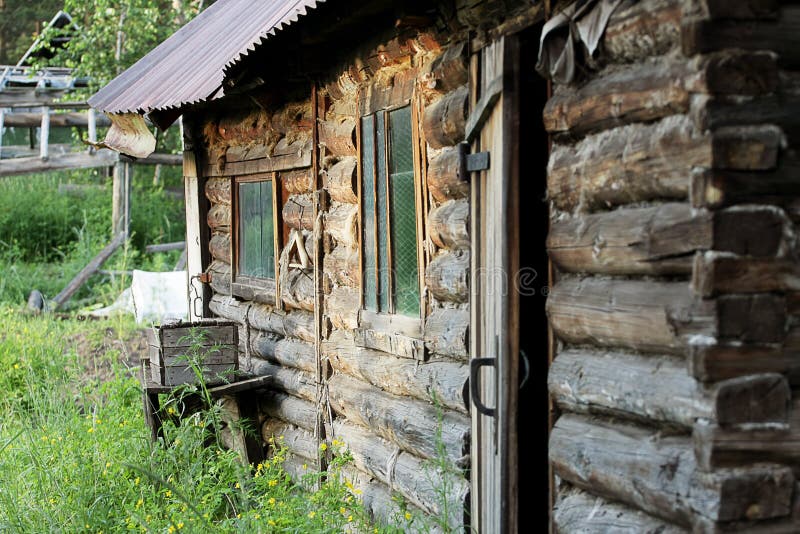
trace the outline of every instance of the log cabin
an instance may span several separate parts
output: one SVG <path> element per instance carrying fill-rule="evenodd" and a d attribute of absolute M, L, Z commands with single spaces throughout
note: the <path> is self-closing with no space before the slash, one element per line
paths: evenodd
<path fill-rule="evenodd" d="M 191 318 L 220 317 L 239 323 L 239 368 L 273 379 L 249 411 L 256 414 L 264 446 L 281 434 L 291 453 L 286 469 L 299 475 L 303 462 L 325 469 L 319 445 L 345 442 L 354 459 L 350 475 L 375 521 L 392 520 L 395 496 L 432 519 L 433 531 L 524 532 L 547 526 L 556 532 L 796 532 L 800 525 L 800 403 L 800 275 L 797 258 L 800 188 L 797 148 L 800 129 L 800 4 L 773 0 L 608 0 L 580 2 L 501 0 L 316 0 L 262 2 L 219 0 L 89 100 L 92 106 L 110 115 L 145 115 L 163 127 L 182 117 Z"/>

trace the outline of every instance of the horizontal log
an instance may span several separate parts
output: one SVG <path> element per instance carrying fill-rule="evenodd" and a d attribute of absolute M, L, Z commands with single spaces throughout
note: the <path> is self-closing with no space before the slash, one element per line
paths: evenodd
<path fill-rule="evenodd" d="M 772 294 L 756 294 L 752 295 L 723 295 L 717 298 L 717 312 L 718 338 L 722 340 L 733 340 L 748 343 L 778 343 L 784 341 L 786 334 L 786 306 L 784 297 Z"/>
<path fill-rule="evenodd" d="M 289 308 L 305 310 L 313 312 L 315 299 L 313 271 L 294 268 L 284 268 L 280 274 L 280 293 L 283 303 Z"/>
<path fill-rule="evenodd" d="M 469 481 L 458 474 L 453 466 L 449 472 L 435 467 L 407 452 L 397 452 L 394 444 L 379 437 L 358 425 L 336 420 L 333 425 L 335 436 L 344 442 L 352 456 L 355 467 L 373 476 L 390 487 L 419 508 L 445 522 L 451 529 L 459 531 L 465 527 L 463 523 L 469 492 Z"/>
<path fill-rule="evenodd" d="M 334 410 L 354 423 L 370 428 L 373 432 L 397 445 L 403 450 L 424 458 L 435 458 L 439 455 L 435 437 L 440 430 L 445 457 L 452 463 L 463 467 L 469 447 L 470 421 L 466 416 L 446 410 L 442 411 L 429 403 L 395 395 L 382 391 L 373 386 L 342 374 L 335 374 L 328 382 L 329 399 Z"/>
<path fill-rule="evenodd" d="M 229 205 L 219 204 L 213 204 L 209 210 L 207 216 L 207 223 L 212 232 L 220 232 L 229 233 L 231 229 L 231 209 Z"/>
<path fill-rule="evenodd" d="M 259 406 L 261 412 L 271 417 L 277 418 L 313 433 L 317 420 L 317 412 L 315 403 L 282 393 L 270 391 L 261 395 Z"/>
<path fill-rule="evenodd" d="M 692 276 L 692 288 L 694 292 L 705 297 L 709 297 L 722 293 L 760 293 L 794 291 L 800 290 L 800 267 L 794 259 L 786 258 L 760 258 L 744 257 L 726 253 L 708 251 L 695 255 Z"/>
<path fill-rule="evenodd" d="M 686 199 L 689 191 L 689 176 L 693 167 L 711 166 L 711 149 L 708 136 L 699 132 L 687 116 L 671 116 L 653 124 L 624 126 L 586 137 L 574 146 L 554 145 L 548 166 L 548 193 L 557 208 L 570 211 L 576 208 L 591 210 L 607 206 L 656 199 Z"/>
<path fill-rule="evenodd" d="M 463 309 L 437 308 L 430 313 L 426 320 L 424 334 L 425 347 L 429 352 L 461 360 L 467 360 L 469 353 L 469 327 L 470 321 L 469 310 Z"/>
<path fill-rule="evenodd" d="M 650 352 L 663 352 L 681 355 L 685 353 L 693 336 L 717 336 L 715 303 L 694 298 L 686 282 L 624 281 L 587 278 L 582 280 L 576 279 L 563 279 L 552 288 L 546 306 L 550 321 L 556 335 L 565 341 L 572 343 L 622 347 Z"/>
<path fill-rule="evenodd" d="M 548 376 L 548 388 L 553 399 L 565 410 L 633 417 L 670 423 L 689 428 L 700 418 L 724 424 L 733 424 L 753 422 L 782 422 L 786 420 L 788 403 L 791 394 L 786 380 L 780 374 L 756 375 L 728 380 L 706 387 L 696 381 L 687 370 L 685 362 L 679 359 L 612 352 L 597 352 L 575 349 L 561 352 L 552 363 Z"/>
<path fill-rule="evenodd" d="M 29 112 L 11 112 L 4 115 L 3 123 L 5 127 L 36 128 L 41 126 L 42 120 L 42 114 Z M 74 112 L 66 112 L 64 113 L 50 113 L 49 119 L 50 127 L 87 127 L 89 122 L 88 117 L 88 113 Z M 110 121 L 105 115 L 99 114 L 96 117 L 96 126 L 103 127 L 110 126 Z"/>
<path fill-rule="evenodd" d="M 313 375 L 305 372 L 277 365 L 265 360 L 251 357 L 250 365 L 244 366 L 246 371 L 254 375 L 270 377 L 269 388 L 309 401 L 315 402 L 317 397 L 317 389 Z"/>
<path fill-rule="evenodd" d="M 781 146 L 784 141 L 784 134 L 778 126 L 772 125 L 757 125 L 755 126 L 731 126 L 721 127 L 713 132 L 712 137 L 713 166 L 718 169 L 749 170 L 759 171 L 776 169 L 778 162 L 778 157 Z"/>
<path fill-rule="evenodd" d="M 358 290 L 343 286 L 333 288 L 329 295 L 325 299 L 325 313 L 329 318 L 333 326 L 340 329 L 351 330 L 355 329 L 359 327 L 359 310 L 361 307 L 361 296 Z"/>
<path fill-rule="evenodd" d="M 578 488 L 562 484 L 558 490 L 556 501 L 553 510 L 553 521 L 558 532 L 614 532 L 675 534 L 686 533 L 685 529 L 669 523 L 638 510 L 625 505 L 598 497 Z"/>
<path fill-rule="evenodd" d="M 428 266 L 425 272 L 425 283 L 430 294 L 441 301 L 461 303 L 467 302 L 469 298 L 469 282 L 470 258 L 468 250 L 461 250 L 450 252 L 443 252 L 436 256 Z"/>
<path fill-rule="evenodd" d="M 470 244 L 469 226 L 470 222 L 470 209 L 468 200 L 450 200 L 430 211 L 427 220 L 427 230 L 431 240 L 437 247 L 455 249 L 468 248 Z"/>
<path fill-rule="evenodd" d="M 559 218 L 552 222 L 547 240 L 547 247 L 550 258 L 562 271 L 583 272 L 609 274 L 690 274 L 692 269 L 692 256 L 695 250 L 713 247 L 713 216 L 710 212 L 693 210 L 687 203 L 667 203 L 653 207 L 630 209 L 619 209 L 614 211 Z"/>
<path fill-rule="evenodd" d="M 165 243 L 146 245 L 145 249 L 145 253 L 156 253 L 173 251 L 178 250 L 182 250 L 186 248 L 186 241 L 179 241 L 177 242 Z"/>
<path fill-rule="evenodd" d="M 231 179 L 226 177 L 211 177 L 213 178 L 208 178 L 205 184 L 205 193 L 207 198 L 214 204 L 222 204 L 230 206 L 231 202 Z"/>
<path fill-rule="evenodd" d="M 774 55 L 766 52 L 749 52 L 727 50 L 692 60 L 671 56 L 652 58 L 636 64 L 623 67 L 613 66 L 595 75 L 581 87 L 558 86 L 554 95 L 546 104 L 543 114 L 545 128 L 551 133 L 578 136 L 636 122 L 650 122 L 670 115 L 687 113 L 690 109 L 690 100 L 693 94 L 724 94 L 747 95 L 767 94 L 774 91 L 778 82 L 777 66 Z"/>
<path fill-rule="evenodd" d="M 313 492 L 315 489 L 315 484 L 316 476 L 308 477 L 307 475 L 315 473 L 314 466 L 309 464 L 307 459 L 299 455 L 295 455 L 290 452 L 284 459 L 282 463 L 282 467 L 284 471 L 295 484 L 307 492 Z"/>
<path fill-rule="evenodd" d="M 322 120 L 318 122 L 319 144 L 325 147 L 328 154 L 339 156 L 356 156 L 356 124 L 355 119 L 348 118 L 343 120 L 328 121 Z"/>
<path fill-rule="evenodd" d="M 717 470 L 712 473 L 698 472 L 690 438 L 681 436 L 659 436 L 657 431 L 569 414 L 559 418 L 551 432 L 549 454 L 554 471 L 560 477 L 579 487 L 604 497 L 631 505 L 688 528 L 701 516 L 717 521 L 782 517 L 789 513 L 794 485 L 791 469 L 780 465 L 764 464 L 747 468 Z"/>
<path fill-rule="evenodd" d="M 286 201 L 283 207 L 282 212 L 283 222 L 288 226 L 295 229 L 312 231 L 314 224 L 313 203 L 310 195 L 292 195 Z"/>
<path fill-rule="evenodd" d="M 795 179 L 800 169 L 800 160 L 784 157 L 776 170 L 772 172 L 752 172 L 698 169 L 691 174 L 690 197 L 693 207 L 714 209 L 741 204 L 788 204 L 792 197 L 800 196 L 800 183 Z"/>
<path fill-rule="evenodd" d="M 340 160 L 324 172 L 325 180 L 324 184 L 332 200 L 339 202 L 354 204 L 358 204 L 357 189 L 357 168 L 358 162 L 356 157 L 350 156 L 341 158 Z"/>
<path fill-rule="evenodd" d="M 359 251 L 342 246 L 336 246 L 332 252 L 324 256 L 323 265 L 324 273 L 337 285 L 341 285 L 349 287 L 359 288 L 360 278 Z"/>
<path fill-rule="evenodd" d="M 282 192 L 289 195 L 307 194 L 312 193 L 315 188 L 312 173 L 309 168 L 301 170 L 285 171 L 280 173 Z"/>
<path fill-rule="evenodd" d="M 228 148 L 223 158 L 218 159 L 213 157 L 209 158 L 210 163 L 206 164 L 203 169 L 204 175 L 208 177 L 219 176 L 236 176 L 284 171 L 309 167 L 311 162 L 312 143 L 310 137 L 301 136 L 295 140 L 289 141 L 287 137 L 283 137 L 274 145 L 260 145 Z"/>
<path fill-rule="evenodd" d="M 650 56 L 661 56 L 680 47 L 682 12 L 682 3 L 678 0 L 644 0 L 624 6 L 620 9 L 616 9 L 610 18 L 601 42 L 601 47 L 604 51 L 603 61 L 607 63 L 625 63 L 637 61 Z"/>
<path fill-rule="evenodd" d="M 335 370 L 362 380 L 392 394 L 419 399 L 425 401 L 432 401 L 434 396 L 437 402 L 450 409 L 467 413 L 465 403 L 467 383 L 469 372 L 467 365 L 454 362 L 435 360 L 420 364 L 413 360 L 399 357 L 367 348 L 357 347 L 351 337 L 342 332 L 334 332 L 327 341 L 323 342 L 322 349 L 323 356 L 328 358 Z"/>
<path fill-rule="evenodd" d="M 157 153 L 153 153 L 144 158 L 138 158 L 130 157 L 124 154 L 119 154 L 120 161 L 123 161 L 139 165 L 160 165 L 183 166 L 183 155 L 177 154 Z"/>
<path fill-rule="evenodd" d="M 752 464 L 758 462 L 775 462 L 794 466 L 796 475 L 800 470 L 800 400 L 794 398 L 791 403 L 790 417 L 784 424 L 755 424 L 726 426 L 704 422 L 696 422 L 692 434 L 697 464 L 702 469 L 708 471 L 723 467 Z"/>
<path fill-rule="evenodd" d="M 317 441 L 313 433 L 286 422 L 279 420 L 281 419 L 268 418 L 264 422 L 261 428 L 261 435 L 264 442 L 271 443 L 270 439 L 286 447 L 292 455 L 298 456 L 312 462 L 316 462 L 319 451 Z"/>
<path fill-rule="evenodd" d="M 231 243 L 230 234 L 226 233 L 214 233 L 209 241 L 209 250 L 212 257 L 216 260 L 227 264 L 231 264 Z"/>
<path fill-rule="evenodd" d="M 780 3 L 778 0 L 748 0 L 744 2 L 729 2 L 725 0 L 701 0 L 700 4 L 704 12 L 709 20 L 726 19 L 776 19 L 780 13 L 779 9 Z"/>
<path fill-rule="evenodd" d="M 791 223 L 785 212 L 775 206 L 740 206 L 713 212 L 713 218 L 714 224 L 712 249 L 746 256 L 759 257 L 772 257 L 784 255 L 788 250 L 789 245 L 786 240 L 788 234 L 787 229 Z"/>
<path fill-rule="evenodd" d="M 464 140 L 464 135 L 468 110 L 468 90 L 466 86 L 461 86 L 426 107 L 423 119 L 423 128 L 425 139 L 432 148 L 439 148 L 455 145 Z"/>
<path fill-rule="evenodd" d="M 250 349 L 253 355 L 281 366 L 302 370 L 311 373 L 316 373 L 316 358 L 313 344 L 306 341 L 288 338 L 281 338 L 275 334 L 251 330 L 250 339 Z M 242 333 L 239 338 L 242 339 Z"/>
<path fill-rule="evenodd" d="M 448 147 L 430 155 L 426 177 L 427 184 L 431 194 L 436 201 L 441 203 L 451 199 L 466 198 L 470 193 L 470 184 L 461 177 L 460 170 L 460 157 L 457 147 Z"/>
<path fill-rule="evenodd" d="M 91 154 L 84 152 L 59 155 L 52 154 L 47 160 L 39 157 L 31 157 L 7 159 L 0 160 L 0 177 L 73 169 L 81 169 L 114 166 L 119 159 L 117 153 L 107 149 L 103 149 Z"/>
<path fill-rule="evenodd" d="M 779 16 L 772 20 L 745 21 L 733 20 L 726 21 L 710 20 L 690 20 L 683 24 L 681 34 L 682 50 L 685 55 L 690 56 L 720 49 L 734 47 L 752 50 L 770 50 L 778 53 L 782 68 L 795 69 L 800 66 L 800 7 L 793 5 L 782 5 Z"/>
<path fill-rule="evenodd" d="M 223 296 L 227 296 L 231 295 L 230 278 L 231 274 L 229 265 L 219 261 L 215 260 L 208 267 L 207 271 L 211 276 L 211 287 L 215 293 Z"/>
<path fill-rule="evenodd" d="M 305 311 L 280 312 L 268 305 L 240 301 L 231 297 L 219 295 L 214 295 L 209 304 L 211 311 L 221 317 L 243 324 L 247 321 L 253 329 L 275 333 L 281 336 L 295 338 L 313 343 L 315 339 L 313 314 Z"/>
<path fill-rule="evenodd" d="M 329 209 L 324 216 L 324 226 L 326 233 L 333 237 L 338 245 L 350 248 L 356 248 L 359 241 L 358 236 L 358 207 L 352 204 L 338 203 L 332 203 Z"/>
<path fill-rule="evenodd" d="M 449 92 L 454 90 L 468 82 L 467 60 L 466 56 L 467 48 L 465 41 L 460 41 L 451 45 L 439 56 L 432 62 L 429 74 L 425 77 L 427 88 L 436 90 L 442 92 Z"/>

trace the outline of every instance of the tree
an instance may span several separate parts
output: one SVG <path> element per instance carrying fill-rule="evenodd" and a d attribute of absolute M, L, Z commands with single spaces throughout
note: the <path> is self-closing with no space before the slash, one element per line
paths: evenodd
<path fill-rule="evenodd" d="M 61 8 L 64 0 L 40 0 L 33 2 L 29 0 L 0 0 L 0 65 L 14 65 L 35 40 L 37 34 L 41 29 Z"/>

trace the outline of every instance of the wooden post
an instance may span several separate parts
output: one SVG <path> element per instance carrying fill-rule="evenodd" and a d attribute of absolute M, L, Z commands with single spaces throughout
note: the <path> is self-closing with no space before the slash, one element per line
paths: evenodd
<path fill-rule="evenodd" d="M 5 116 L 5 110 L 0 108 L 0 159 L 2 159 L 2 138 L 4 126 Z"/>
<path fill-rule="evenodd" d="M 113 174 L 112 195 L 112 231 L 114 234 L 123 233 L 127 236 L 129 232 L 130 216 L 131 167 L 130 163 L 121 161 L 115 165 Z"/>
<path fill-rule="evenodd" d="M 46 106 L 42 108 L 40 136 L 40 156 L 42 160 L 47 160 L 49 156 L 49 140 L 50 118 L 50 111 Z"/>
<path fill-rule="evenodd" d="M 97 141 L 97 133 L 96 128 L 97 124 L 96 117 L 96 111 L 93 107 L 88 110 L 88 140 L 93 143 Z M 94 146 L 90 145 L 88 149 L 88 153 L 93 154 L 95 150 Z"/>
<path fill-rule="evenodd" d="M 208 201 L 205 197 L 204 188 L 204 181 L 199 175 L 197 162 L 190 130 L 182 117 L 180 122 L 183 142 L 183 170 L 185 190 L 186 229 L 187 281 L 189 294 L 189 314 L 190 320 L 197 320 L 210 315 L 208 307 L 211 296 L 210 287 L 199 280 L 199 276 L 203 273 L 210 262 L 209 235 L 206 220 L 208 208 Z"/>

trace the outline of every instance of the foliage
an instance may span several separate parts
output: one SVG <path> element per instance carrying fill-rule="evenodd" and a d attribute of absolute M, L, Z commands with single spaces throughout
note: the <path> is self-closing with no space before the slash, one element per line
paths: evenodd
<path fill-rule="evenodd" d="M 34 2 L 27 0 L 0 0 L 0 65 L 15 64 L 33 43 L 36 36 L 37 25 L 43 26 L 52 19 L 63 4 L 63 0 L 38 0 Z"/>
<path fill-rule="evenodd" d="M 120 351 L 110 350 L 102 357 L 109 373 L 105 380 L 92 371 L 87 362 L 79 357 L 77 346 L 102 338 L 100 322 L 92 335 L 85 334 L 90 325 L 72 320 L 58 321 L 45 317 L 23 317 L 6 306 L 0 306 L 0 384 L 5 394 L 0 399 L 0 531 L 41 532 L 116 532 L 126 530 L 165 532 L 315 532 L 370 531 L 397 532 L 394 528 L 369 525 L 357 493 L 340 472 L 350 460 L 345 453 L 335 459 L 326 478 L 308 468 L 302 487 L 292 482 L 283 466 L 287 452 L 278 439 L 273 457 L 258 466 L 243 466 L 236 454 L 208 440 L 219 406 L 165 422 L 165 439 L 153 445 L 141 416 L 141 392 L 137 380 L 119 363 Z M 181 404 L 171 403 L 166 410 L 176 415 Z M 319 489 L 310 489 L 313 481 L 320 481 Z"/>

